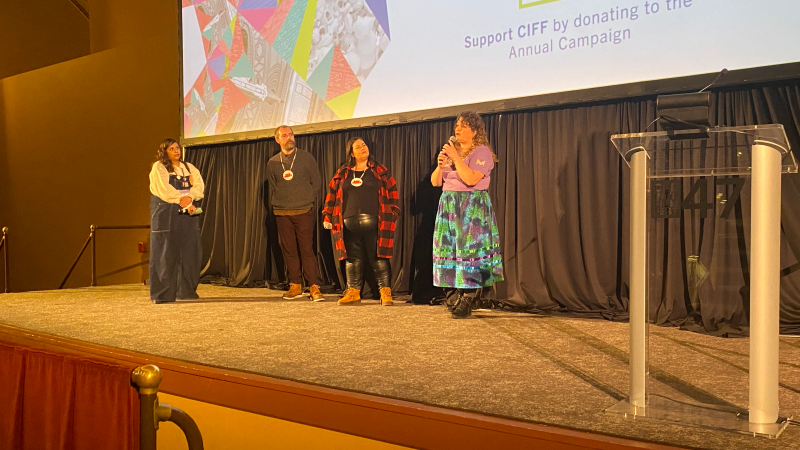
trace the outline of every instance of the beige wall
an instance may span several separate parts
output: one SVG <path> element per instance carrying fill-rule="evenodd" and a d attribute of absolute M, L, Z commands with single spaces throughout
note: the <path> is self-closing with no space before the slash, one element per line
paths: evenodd
<path fill-rule="evenodd" d="M 313 427 L 200 402 L 184 398 L 161 393 L 159 397 L 160 402 L 180 409 L 192 417 L 202 434 L 205 448 L 219 450 L 261 449 L 300 450 L 401 450 L 407 448 L 399 446 Z M 158 432 L 158 450 L 179 450 L 188 449 L 185 438 L 179 428 L 171 423 L 162 423 Z"/>
<path fill-rule="evenodd" d="M 58 286 L 88 236 L 89 225 L 145 225 L 149 223 L 148 173 L 158 145 L 166 137 L 178 137 L 180 128 L 180 110 L 178 2 L 171 0 L 140 0 L 132 3 L 115 0 L 92 0 L 91 5 L 90 37 L 92 54 L 0 80 L 0 226 L 9 226 L 11 235 L 11 282 L 13 291 L 52 289 Z M 141 281 L 147 266 L 140 265 L 147 256 L 137 253 L 137 242 L 149 240 L 147 231 L 104 231 L 98 239 L 98 273 L 102 275 L 133 267 L 100 279 L 100 284 L 115 284 Z M 66 286 L 86 286 L 89 282 L 88 252 Z M 35 26 L 34 22 L 18 26 Z"/>
<path fill-rule="evenodd" d="M 0 0 L 0 43 L 0 79 L 89 54 L 89 20 L 68 0 Z"/>

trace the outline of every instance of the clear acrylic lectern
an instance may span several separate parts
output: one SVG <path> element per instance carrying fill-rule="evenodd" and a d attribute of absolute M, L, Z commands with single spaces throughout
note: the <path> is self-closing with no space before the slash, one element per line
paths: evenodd
<path fill-rule="evenodd" d="M 798 166 L 792 154 L 782 125 L 710 128 L 706 136 L 687 139 L 673 139 L 665 132 L 613 135 L 611 140 L 630 167 L 630 397 L 606 411 L 633 417 L 693 425 L 776 438 L 788 424 L 787 418 L 779 415 L 778 406 L 781 174 L 798 172 Z M 719 305 L 725 302 L 745 302 L 749 315 L 749 409 L 697 402 L 649 381 L 649 361 L 653 354 L 648 341 L 648 325 L 660 311 L 655 311 L 667 295 L 679 295 L 687 300 L 687 310 L 698 311 L 701 305 Z M 677 280 L 684 287 L 679 294 L 664 291 Z M 680 229 L 680 239 L 668 239 Z"/>

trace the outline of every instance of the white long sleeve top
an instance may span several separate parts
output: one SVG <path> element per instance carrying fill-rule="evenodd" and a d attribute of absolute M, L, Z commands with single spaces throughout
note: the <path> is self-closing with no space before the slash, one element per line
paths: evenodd
<path fill-rule="evenodd" d="M 158 161 L 153 164 L 149 177 L 150 179 L 150 192 L 164 201 L 170 203 L 179 204 L 180 198 L 187 195 L 195 201 L 204 198 L 204 182 L 200 173 L 194 165 L 184 162 L 175 168 L 175 174 L 181 176 L 191 175 L 192 187 L 187 192 L 179 190 L 172 186 L 169 182 L 169 178 L 170 174 L 162 162 Z"/>

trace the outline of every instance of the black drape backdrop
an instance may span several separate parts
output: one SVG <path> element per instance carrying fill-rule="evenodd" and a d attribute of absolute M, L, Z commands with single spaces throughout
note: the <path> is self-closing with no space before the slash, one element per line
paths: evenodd
<path fill-rule="evenodd" d="M 526 111 L 484 115 L 489 138 L 500 159 L 492 175 L 491 193 L 502 238 L 506 280 L 496 286 L 496 299 L 523 310 L 559 312 L 626 320 L 628 301 L 628 169 L 610 141 L 611 134 L 643 131 L 655 117 L 655 97 L 640 98 Z M 266 161 L 280 150 L 273 139 L 188 148 L 187 159 L 198 167 L 206 181 L 203 224 L 204 280 L 235 286 L 281 285 L 286 279 L 274 224 L 267 202 Z M 452 133 L 453 119 L 297 136 L 297 146 L 313 153 L 326 183 L 344 160 L 346 140 L 354 136 L 364 137 L 377 160 L 390 168 L 399 186 L 401 209 L 392 261 L 394 291 L 411 293 L 415 303 L 428 303 L 438 292 L 432 285 L 431 260 L 433 225 L 440 190 L 430 185 L 429 177 L 439 149 Z M 800 148 L 800 79 L 724 89 L 715 91 L 712 124 L 727 126 L 775 123 L 784 124 L 795 156 Z M 794 174 L 783 176 L 783 235 L 781 301 L 781 330 L 785 333 L 800 331 L 800 270 L 794 271 L 800 258 L 800 178 Z M 685 325 L 695 312 L 685 301 L 683 282 L 670 280 L 674 285 L 650 306 L 652 320 L 660 324 Z M 742 304 L 733 304 L 703 312 L 706 333 L 746 331 L 747 321 Z M 318 226 L 317 237 L 321 282 L 333 289 L 342 287 L 341 272 L 333 255 L 329 233 Z M 664 239 L 681 239 L 677 231 Z"/>

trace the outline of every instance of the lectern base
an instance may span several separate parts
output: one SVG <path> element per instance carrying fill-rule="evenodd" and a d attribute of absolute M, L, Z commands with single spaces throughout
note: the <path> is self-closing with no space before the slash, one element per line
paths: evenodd
<path fill-rule="evenodd" d="M 750 423 L 747 410 L 729 407 L 676 401 L 659 396 L 650 395 L 647 407 L 634 407 L 626 399 L 605 410 L 605 413 L 620 414 L 627 418 L 649 420 L 730 432 L 775 439 L 783 432 L 792 418 L 780 416 L 776 423 L 760 424 Z"/>

